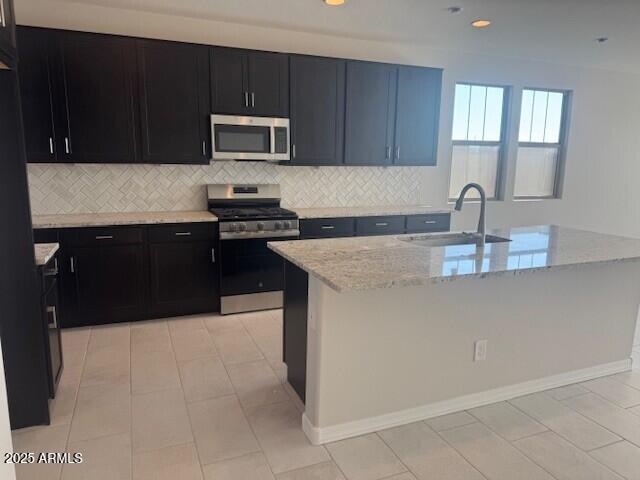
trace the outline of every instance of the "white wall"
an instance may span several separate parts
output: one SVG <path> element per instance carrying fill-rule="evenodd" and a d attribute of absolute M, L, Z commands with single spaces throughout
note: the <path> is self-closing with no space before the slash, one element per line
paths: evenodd
<path fill-rule="evenodd" d="M 438 167 L 419 169 L 421 191 L 416 201 L 441 206 L 446 202 L 450 159 L 450 140 L 455 81 L 469 81 L 514 86 L 510 151 L 507 173 L 507 200 L 489 204 L 488 223 L 493 226 L 541 223 L 556 223 L 640 237 L 640 204 L 637 200 L 635 184 L 640 177 L 640 155 L 636 140 L 640 131 L 640 91 L 637 87 L 640 76 L 630 74 L 496 57 L 472 55 L 432 49 L 419 45 L 384 43 L 181 17 L 50 0 L 15 0 L 18 23 L 234 46 L 442 67 L 444 76 Z M 514 173 L 516 128 L 519 114 L 519 89 L 525 86 L 574 90 L 564 195 L 562 200 L 515 202 L 510 198 Z M 463 212 L 454 216 L 454 229 L 474 226 L 477 209 L 467 206 Z"/>

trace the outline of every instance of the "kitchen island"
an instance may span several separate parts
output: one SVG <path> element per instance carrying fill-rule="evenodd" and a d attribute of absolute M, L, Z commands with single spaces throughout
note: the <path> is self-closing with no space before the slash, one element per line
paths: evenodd
<path fill-rule="evenodd" d="M 628 370 L 640 298 L 640 240 L 547 225 L 494 230 L 482 249 L 466 237 L 449 234 L 432 234 L 274 242 L 268 246 L 286 259 L 284 303 L 284 358 L 290 383 L 305 402 L 302 426 L 312 443 L 324 443 L 597 377 Z"/>

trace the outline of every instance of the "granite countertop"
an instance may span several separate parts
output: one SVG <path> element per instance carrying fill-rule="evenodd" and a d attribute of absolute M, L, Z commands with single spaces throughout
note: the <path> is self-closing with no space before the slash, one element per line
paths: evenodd
<path fill-rule="evenodd" d="M 355 207 L 330 207 L 308 208 L 289 208 L 297 213 L 300 219 L 325 218 L 348 217 L 381 216 L 388 215 L 404 215 L 423 214 L 450 213 L 450 210 L 444 209 L 436 209 L 427 205 L 399 205 L 397 206 L 377 206 Z"/>
<path fill-rule="evenodd" d="M 38 243 L 34 245 L 36 265 L 39 266 L 43 266 L 47 264 L 59 249 L 59 243 Z"/>
<path fill-rule="evenodd" d="M 219 221 L 216 216 L 207 211 L 168 211 L 166 212 L 133 212 L 111 213 L 87 213 L 69 214 L 35 215 L 32 217 L 33 227 L 37 229 L 52 228 L 65 228 L 122 225 L 154 224 L 190 223 L 213 222 Z"/>
<path fill-rule="evenodd" d="M 273 242 L 269 242 L 269 247 L 274 251 L 339 292 L 356 291 L 422 285 L 464 278 L 480 278 L 493 275 L 511 275 L 555 268 L 565 268 L 577 265 L 623 261 L 640 260 L 640 240 L 551 225 L 541 225 L 491 230 L 491 234 L 512 239 L 508 242 L 487 244 L 484 249 L 478 248 L 475 244 L 427 247 L 400 240 L 438 237 L 448 234 L 431 234 L 344 238 Z"/>

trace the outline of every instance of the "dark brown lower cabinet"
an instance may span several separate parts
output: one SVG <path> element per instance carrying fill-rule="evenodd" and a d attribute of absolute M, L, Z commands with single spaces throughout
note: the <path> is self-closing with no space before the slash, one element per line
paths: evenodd
<path fill-rule="evenodd" d="M 49 392 L 50 398 L 55 398 L 56 390 L 63 368 L 63 357 L 60 327 L 60 312 L 58 271 L 58 260 L 56 255 L 47 264 L 39 268 L 39 274 L 41 278 L 42 310 L 43 326 L 47 368 Z"/>
<path fill-rule="evenodd" d="M 146 303 L 146 284 L 145 277 L 146 267 L 144 246 L 140 243 L 119 245 L 92 246 L 86 247 L 72 247 L 67 250 L 69 261 L 69 270 L 64 287 L 66 312 L 64 326 L 76 326 L 131 321 L 144 318 Z"/>
<path fill-rule="evenodd" d="M 152 317 L 161 317 L 219 311 L 218 280 L 217 273 L 213 265 L 216 260 L 216 252 L 214 240 L 201 240 L 199 241 L 185 241 L 169 243 L 150 243 L 149 247 L 150 271 L 150 312 Z"/>
<path fill-rule="evenodd" d="M 219 311 L 219 272 L 217 254 L 218 228 L 216 223 L 174 224 L 147 226 L 143 225 L 62 229 L 36 229 L 34 235 L 37 242 L 59 242 L 61 246 L 58 254 L 60 302 L 58 319 L 62 327 L 72 327 L 131 321 Z"/>

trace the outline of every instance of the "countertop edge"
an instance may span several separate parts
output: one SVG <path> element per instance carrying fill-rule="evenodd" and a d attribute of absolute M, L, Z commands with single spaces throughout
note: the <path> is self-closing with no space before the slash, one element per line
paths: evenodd
<path fill-rule="evenodd" d="M 34 246 L 34 250 L 36 265 L 37 267 L 41 267 L 46 265 L 53 257 L 58 251 L 60 247 L 59 243 L 35 243 Z"/>
<path fill-rule="evenodd" d="M 32 218 L 32 225 L 33 229 L 56 229 L 113 226 L 155 225 L 172 224 L 195 223 L 218 223 L 218 218 L 208 212 L 205 211 L 201 212 L 140 212 L 140 217 L 136 218 L 99 218 L 105 215 L 112 216 L 125 215 L 133 217 L 137 212 L 133 213 L 125 212 L 119 213 L 97 214 L 83 213 L 77 216 L 95 215 L 97 217 L 92 220 L 83 219 L 77 220 L 72 218 L 75 214 L 68 214 L 34 215 Z M 203 216 L 191 218 L 187 216 L 181 218 L 179 213 L 196 214 Z M 145 215 L 155 215 L 157 218 L 145 218 Z M 167 218 L 159 218 L 156 216 L 166 214 Z M 51 218 L 60 215 L 59 219 Z"/>

